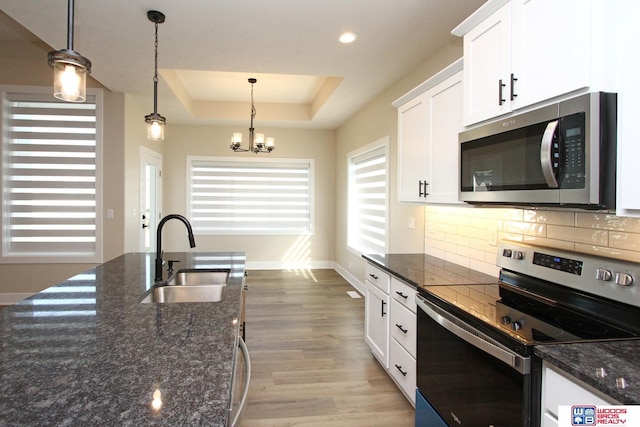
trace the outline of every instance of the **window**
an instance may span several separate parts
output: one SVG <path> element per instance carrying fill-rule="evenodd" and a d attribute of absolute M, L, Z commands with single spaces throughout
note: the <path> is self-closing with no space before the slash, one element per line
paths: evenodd
<path fill-rule="evenodd" d="M 373 254 L 385 254 L 387 246 L 387 202 L 388 198 L 387 159 L 388 138 L 384 138 L 348 155 L 349 186 L 348 191 L 348 247 L 360 254 L 364 253 Z"/>
<path fill-rule="evenodd" d="M 313 160 L 261 158 L 240 160 L 227 157 L 188 157 L 188 202 L 187 211 L 195 234 L 260 235 L 294 235 L 309 234 L 313 232 L 312 203 Z"/>
<path fill-rule="evenodd" d="M 2 248 L 0 261 L 9 263 L 32 262 L 101 262 L 101 250 L 100 195 L 101 181 L 99 120 L 101 113 L 98 92 L 87 96 L 86 103 L 66 103 L 54 99 L 49 88 L 2 87 Z"/>

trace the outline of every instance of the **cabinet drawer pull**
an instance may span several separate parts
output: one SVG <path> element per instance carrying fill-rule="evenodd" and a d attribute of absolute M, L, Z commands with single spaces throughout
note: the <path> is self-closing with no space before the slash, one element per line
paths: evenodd
<path fill-rule="evenodd" d="M 379 277 L 371 273 L 368 275 L 375 280 L 379 279 L 377 278 Z"/>
<path fill-rule="evenodd" d="M 506 101 L 503 97 L 503 89 L 506 85 L 505 83 L 504 85 L 502 79 L 499 79 L 499 105 L 501 106 Z"/>
<path fill-rule="evenodd" d="M 396 324 L 396 327 L 405 334 L 409 331 L 408 330 L 403 328 L 402 325 L 398 324 Z"/>
<path fill-rule="evenodd" d="M 396 294 L 405 299 L 408 299 L 408 296 L 403 294 L 401 291 L 396 291 Z"/>
<path fill-rule="evenodd" d="M 395 364 L 395 366 L 400 373 L 404 376 L 407 376 L 407 372 L 402 370 L 402 367 L 399 365 Z"/>

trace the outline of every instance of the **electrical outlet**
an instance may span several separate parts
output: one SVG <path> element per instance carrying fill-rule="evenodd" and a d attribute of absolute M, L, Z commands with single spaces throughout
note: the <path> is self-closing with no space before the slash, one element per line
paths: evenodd
<path fill-rule="evenodd" d="M 415 217 L 409 217 L 408 220 L 408 228 L 411 229 L 415 229 Z"/>

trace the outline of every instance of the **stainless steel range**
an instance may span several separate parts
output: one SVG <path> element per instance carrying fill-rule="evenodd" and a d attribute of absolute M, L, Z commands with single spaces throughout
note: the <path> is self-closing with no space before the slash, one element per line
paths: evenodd
<path fill-rule="evenodd" d="M 416 425 L 433 427 L 454 426 L 535 427 L 540 421 L 541 361 L 533 355 L 534 346 L 550 344 L 635 339 L 640 338 L 640 266 L 634 263 L 558 250 L 508 242 L 499 244 L 497 265 L 502 268 L 498 283 L 459 285 L 427 286 L 419 288 L 418 309 L 417 383 Z"/>

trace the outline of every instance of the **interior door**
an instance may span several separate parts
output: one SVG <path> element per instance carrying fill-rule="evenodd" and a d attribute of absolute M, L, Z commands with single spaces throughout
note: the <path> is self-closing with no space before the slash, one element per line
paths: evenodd
<path fill-rule="evenodd" d="M 162 214 L 162 155 L 151 150 L 141 147 L 140 158 L 140 219 L 140 230 L 139 249 L 143 252 L 154 252 L 156 241 L 155 231 Z"/>

